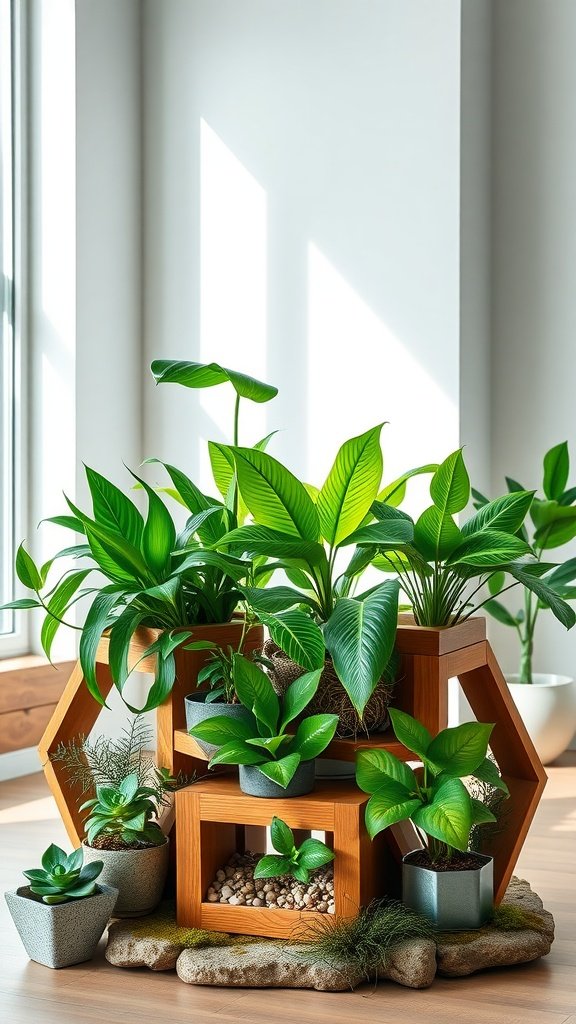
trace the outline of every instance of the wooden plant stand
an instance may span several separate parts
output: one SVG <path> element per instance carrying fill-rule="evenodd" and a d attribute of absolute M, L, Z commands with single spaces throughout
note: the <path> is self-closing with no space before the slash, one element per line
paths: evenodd
<path fill-rule="evenodd" d="M 387 878 L 382 870 L 385 840 L 381 835 L 371 842 L 364 826 L 364 810 L 369 797 L 350 782 L 334 783 L 318 782 L 314 791 L 306 796 L 283 799 L 258 798 L 242 793 L 235 778 L 229 777 L 198 783 L 176 793 L 177 863 L 177 920 L 179 925 L 236 933 L 284 938 L 300 938 L 312 922 L 355 917 L 361 906 L 384 894 Z M 262 839 L 275 814 L 296 830 L 317 829 L 328 833 L 327 840 L 335 852 L 334 871 L 335 914 L 262 907 L 240 906 L 206 902 L 206 893 L 218 870 L 224 866 L 234 852 L 253 848 L 253 826 L 260 826 Z M 250 839 L 244 836 L 244 826 L 250 826 Z M 252 852 L 265 852 L 263 846 Z"/>
<path fill-rule="evenodd" d="M 62 743 L 66 744 L 79 735 L 89 735 L 103 709 L 87 690 L 81 665 L 77 662 L 38 746 L 38 751 L 44 772 L 72 844 L 77 847 L 84 836 L 83 819 L 78 810 L 82 795 L 78 787 L 71 784 L 61 763 L 52 761 L 51 756 Z M 184 697 L 195 689 L 195 681 L 208 656 L 207 652 L 177 649 L 175 653 L 176 665 L 176 680 L 170 696 L 157 710 L 157 763 L 174 773 L 195 771 L 204 774 L 206 770 L 206 756 L 195 757 L 180 749 L 179 737 L 186 734 Z M 190 627 L 195 640 L 211 640 L 223 647 L 230 645 L 237 648 L 242 632 L 242 624 L 239 620 L 220 625 Z M 137 631 L 130 648 L 129 667 L 139 666 L 137 671 L 155 673 L 155 657 L 141 660 L 144 653 L 160 634 L 158 630 L 142 628 Z M 108 664 L 109 640 L 103 637 L 98 647 L 96 672 L 100 690 L 105 700 L 112 689 L 113 683 Z M 263 646 L 263 627 L 255 624 L 244 639 L 243 651 L 248 652 Z"/>

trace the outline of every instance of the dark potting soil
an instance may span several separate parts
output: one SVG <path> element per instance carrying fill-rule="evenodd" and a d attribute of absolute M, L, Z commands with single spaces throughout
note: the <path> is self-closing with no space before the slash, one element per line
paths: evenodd
<path fill-rule="evenodd" d="M 115 851 L 138 850 L 152 848 L 155 844 L 147 842 L 141 843 L 128 844 L 122 841 L 122 839 L 114 835 L 98 835 L 90 845 L 94 849 L 111 850 Z"/>
<path fill-rule="evenodd" d="M 413 852 L 409 857 L 407 863 L 439 872 L 454 871 L 475 870 L 484 866 L 486 862 L 484 859 L 472 853 L 466 853 L 454 851 L 450 859 L 439 860 L 434 862 L 431 859 L 429 853 L 425 850 Z"/>

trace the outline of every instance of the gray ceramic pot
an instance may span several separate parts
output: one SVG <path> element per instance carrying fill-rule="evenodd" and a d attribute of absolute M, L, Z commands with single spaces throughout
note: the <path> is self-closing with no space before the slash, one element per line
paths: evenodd
<path fill-rule="evenodd" d="M 266 798 L 280 798 L 295 797 L 307 794 L 314 789 L 315 777 L 315 763 L 312 759 L 301 763 L 287 787 L 283 788 L 261 773 L 255 766 L 245 765 L 239 765 L 239 783 L 241 791 L 248 795 Z"/>
<path fill-rule="evenodd" d="M 198 693 L 189 695 L 185 697 L 186 722 L 188 731 L 200 722 L 212 717 L 221 716 L 250 721 L 250 712 L 241 704 L 230 704 L 218 702 L 205 703 L 206 694 L 205 690 Z M 207 756 L 211 756 L 218 748 L 217 746 L 199 739 L 195 740 Z"/>
<path fill-rule="evenodd" d="M 91 959 L 109 919 L 112 915 L 118 894 L 118 889 L 98 883 L 98 891 L 92 896 L 60 904 L 48 905 L 42 902 L 41 898 L 30 894 L 29 885 L 5 893 L 5 898 L 12 918 L 28 955 L 33 960 L 45 966 L 56 969 L 74 965 Z"/>
<path fill-rule="evenodd" d="M 169 842 L 167 838 L 164 845 L 140 849 L 111 850 L 92 848 L 83 841 L 84 863 L 102 859 L 104 865 L 100 877 L 105 884 L 115 886 L 119 892 L 114 917 L 134 917 L 143 916 L 152 912 L 160 902 L 163 893 L 169 862 Z"/>
<path fill-rule="evenodd" d="M 483 865 L 469 870 L 437 871 L 412 863 L 411 859 L 418 854 L 411 853 L 404 857 L 402 873 L 403 902 L 434 922 L 440 930 L 469 930 L 479 928 L 490 919 L 493 909 L 493 858 L 482 855 L 473 854 Z"/>

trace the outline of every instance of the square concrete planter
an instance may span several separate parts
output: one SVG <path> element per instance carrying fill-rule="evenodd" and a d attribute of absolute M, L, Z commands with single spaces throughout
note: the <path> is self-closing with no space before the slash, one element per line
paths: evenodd
<path fill-rule="evenodd" d="M 482 862 L 482 866 L 466 870 L 438 871 L 410 862 L 414 853 L 404 856 L 402 870 L 403 903 L 432 920 L 440 930 L 449 931 L 478 929 L 490 919 L 493 908 L 493 858 L 474 854 L 475 858 Z"/>
<path fill-rule="evenodd" d="M 91 896 L 61 904 L 49 905 L 42 902 L 41 898 L 30 894 L 29 885 L 5 893 L 6 902 L 29 958 L 48 967 L 56 969 L 74 965 L 91 959 L 106 926 L 114 910 L 119 891 L 115 888 L 100 884 L 96 893 Z"/>

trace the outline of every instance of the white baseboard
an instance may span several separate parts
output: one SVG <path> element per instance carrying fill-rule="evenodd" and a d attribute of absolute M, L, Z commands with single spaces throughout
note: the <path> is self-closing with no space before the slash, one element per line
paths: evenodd
<path fill-rule="evenodd" d="M 13 751 L 0 755 L 0 781 L 5 781 L 26 775 L 35 773 L 40 771 L 41 767 L 37 749 L 33 747 Z"/>

